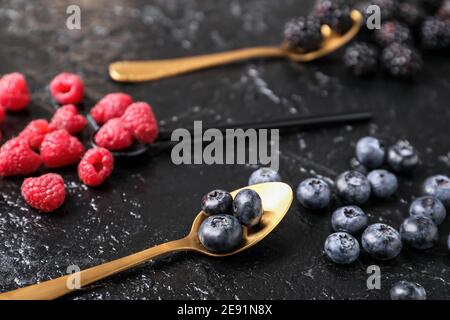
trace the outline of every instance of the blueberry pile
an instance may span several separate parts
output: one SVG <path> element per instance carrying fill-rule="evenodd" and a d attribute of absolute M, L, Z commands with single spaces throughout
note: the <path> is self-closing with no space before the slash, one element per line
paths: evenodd
<path fill-rule="evenodd" d="M 202 223 L 199 229 L 198 234 L 199 239 L 203 246 L 212 252 L 219 253 L 225 253 L 230 252 L 237 248 L 242 244 L 243 238 L 243 225 L 250 228 L 257 226 L 260 222 L 263 213 L 262 202 L 258 193 L 250 189 L 243 189 L 237 193 L 234 200 L 229 192 L 222 190 L 214 190 L 205 195 L 202 199 L 202 210 L 204 214 L 208 216 Z"/>
<path fill-rule="evenodd" d="M 346 67 L 354 74 L 358 76 L 366 76 L 375 74 L 380 66 L 386 74 L 396 78 L 410 79 L 420 72 L 423 65 L 422 51 L 430 51 L 447 53 L 450 48 L 450 0 L 316 0 L 315 4 L 310 15 L 293 19 L 286 24 L 283 35 L 288 48 L 304 51 L 317 49 L 321 45 L 322 37 L 320 31 L 321 24 L 328 24 L 335 32 L 344 33 L 351 27 L 350 11 L 355 8 L 362 13 L 364 20 L 363 27 L 355 42 L 348 46 L 343 56 L 343 61 Z M 372 12 L 367 12 L 369 5 L 376 5 L 380 7 L 381 25 L 379 29 L 368 29 L 366 22 Z"/>
<path fill-rule="evenodd" d="M 369 224 L 369 218 L 361 207 L 372 197 L 380 199 L 392 198 L 398 188 L 397 174 L 410 175 L 420 162 L 417 150 L 406 140 L 400 140 L 387 148 L 380 139 L 373 137 L 363 137 L 356 143 L 355 156 L 350 162 L 352 169 L 341 174 L 336 178 L 334 186 L 319 177 L 309 178 L 300 182 L 297 188 L 296 196 L 301 205 L 310 210 L 323 210 L 333 208 L 334 192 L 341 204 L 332 212 L 331 225 L 334 232 L 326 238 L 324 246 L 325 255 L 332 261 L 338 264 L 349 264 L 358 259 L 361 250 L 378 260 L 391 260 L 399 255 L 404 245 L 419 250 L 429 249 L 434 246 L 438 240 L 438 227 L 446 219 L 446 207 L 450 208 L 450 178 L 444 175 L 434 175 L 424 181 L 422 189 L 423 195 L 417 198 L 410 204 L 409 215 L 400 226 L 399 231 L 389 225 L 382 223 Z M 426 299 L 425 290 L 418 284 L 402 281 L 394 286 L 391 291 L 391 299 Z M 279 173 L 267 168 L 260 168 L 252 174 L 249 182 L 256 181 L 261 182 L 280 181 Z M 450 251 L 450 234 L 447 245 Z"/>

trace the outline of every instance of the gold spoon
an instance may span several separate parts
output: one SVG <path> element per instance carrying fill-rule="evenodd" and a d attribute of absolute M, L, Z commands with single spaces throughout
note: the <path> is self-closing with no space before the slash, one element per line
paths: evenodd
<path fill-rule="evenodd" d="M 201 212 L 197 215 L 193 223 L 191 230 L 187 236 L 181 239 L 161 244 L 134 254 L 84 270 L 79 272 L 81 288 L 97 281 L 139 265 L 164 254 L 180 251 L 192 251 L 215 257 L 223 257 L 232 255 L 248 249 L 266 237 L 279 223 L 283 218 L 289 209 L 293 199 L 293 195 L 292 190 L 289 185 L 281 182 L 272 182 L 249 186 L 244 188 L 252 189 L 258 193 L 261 198 L 264 211 L 260 224 L 256 229 L 248 229 L 244 227 L 244 237 L 242 245 L 236 250 L 232 252 L 224 254 L 218 254 L 208 251 L 198 240 L 198 230 L 202 222 L 207 217 Z M 71 274 L 47 281 L 1 294 L 0 299 L 25 300 L 39 299 L 43 300 L 54 299 L 74 291 L 68 284 L 75 275 Z M 230 193 L 234 196 L 244 187 Z"/>
<path fill-rule="evenodd" d="M 327 25 L 322 25 L 321 32 L 324 38 L 321 45 L 316 51 L 304 52 L 290 50 L 284 43 L 280 46 L 276 47 L 258 47 L 248 48 L 225 52 L 191 57 L 162 60 L 136 61 L 121 61 L 110 64 L 109 69 L 110 76 L 113 80 L 121 82 L 140 82 L 160 79 L 178 75 L 196 70 L 218 66 L 234 62 L 254 58 L 287 58 L 296 62 L 308 62 L 324 56 L 338 49 L 347 43 L 359 32 L 362 22 L 362 16 L 360 12 L 356 10 L 351 10 L 351 17 L 353 24 L 351 28 L 344 34 L 340 35 L 335 32 Z"/>

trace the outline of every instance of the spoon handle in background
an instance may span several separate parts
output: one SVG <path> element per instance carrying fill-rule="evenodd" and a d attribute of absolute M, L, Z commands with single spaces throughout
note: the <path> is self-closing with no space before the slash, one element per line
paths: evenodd
<path fill-rule="evenodd" d="M 192 250 L 191 242 L 190 238 L 186 237 L 185 238 L 161 244 L 134 254 L 84 270 L 80 271 L 79 276 L 80 282 L 80 288 L 85 286 L 110 276 L 137 266 L 154 258 L 171 252 Z M 78 274 L 71 274 L 26 287 L 17 289 L 12 291 L 0 294 L 0 300 L 48 300 L 57 298 L 69 293 L 78 290 L 71 285 Z"/>
<path fill-rule="evenodd" d="M 354 112 L 340 113 L 324 115 L 304 117 L 297 117 L 280 119 L 255 122 L 249 122 L 223 125 L 219 125 L 213 128 L 220 130 L 222 133 L 226 133 L 226 129 L 237 129 L 239 128 L 244 130 L 252 128 L 256 130 L 261 129 L 299 130 L 310 129 L 324 127 L 328 125 L 347 124 L 358 122 L 369 121 L 372 117 L 372 112 L 368 111 L 363 111 L 359 112 Z M 171 136 L 172 132 L 166 131 L 161 131 L 157 140 L 159 142 L 171 141 Z M 194 129 L 191 128 L 187 130 L 193 135 Z M 202 128 L 203 132 L 209 128 Z"/>
<path fill-rule="evenodd" d="M 193 71 L 227 64 L 247 59 L 256 58 L 282 57 L 286 56 L 286 51 L 281 47 L 257 47 L 247 48 L 224 52 L 190 57 L 160 60 L 134 61 L 120 61 L 110 64 L 109 69 L 109 75 L 113 80 L 121 82 L 140 82 L 161 79 Z"/>

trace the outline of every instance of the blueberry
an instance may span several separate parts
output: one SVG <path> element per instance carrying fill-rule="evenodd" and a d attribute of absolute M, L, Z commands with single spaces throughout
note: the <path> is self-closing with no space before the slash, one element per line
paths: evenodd
<path fill-rule="evenodd" d="M 440 225 L 444 220 L 446 216 L 446 211 L 445 207 L 441 201 L 436 198 L 432 196 L 424 196 L 414 200 L 411 204 L 409 210 L 410 216 L 421 216 L 429 218 L 437 225 Z"/>
<path fill-rule="evenodd" d="M 426 292 L 424 288 L 420 284 L 406 281 L 403 280 L 398 282 L 391 288 L 390 293 L 391 300 L 426 300 Z"/>
<path fill-rule="evenodd" d="M 389 148 L 387 157 L 387 161 L 390 166 L 394 171 L 399 172 L 409 172 L 413 170 L 419 163 L 419 159 L 418 154 L 416 150 L 407 140 L 401 140 Z"/>
<path fill-rule="evenodd" d="M 359 243 L 353 236 L 347 233 L 343 232 L 339 232 L 329 235 L 327 238 L 324 245 L 324 249 L 325 253 L 329 259 L 336 263 L 341 264 L 349 264 L 353 262 L 358 258 L 360 251 Z"/>
<path fill-rule="evenodd" d="M 356 156 L 359 162 L 365 166 L 369 168 L 376 168 L 380 167 L 383 163 L 385 158 L 385 149 L 382 142 L 376 138 L 368 136 L 362 138 L 357 142 L 356 147 Z"/>
<path fill-rule="evenodd" d="M 305 207 L 312 210 L 320 210 L 325 208 L 329 206 L 331 202 L 331 190 L 328 184 L 324 180 L 317 178 L 310 178 L 301 182 L 298 186 L 296 195 L 299 202 Z"/>
<path fill-rule="evenodd" d="M 332 225 L 333 229 L 337 232 L 346 232 L 353 235 L 357 235 L 361 233 L 367 226 L 368 222 L 368 218 L 361 208 L 354 206 L 345 206 L 337 209 L 333 212 L 332 217 Z"/>
<path fill-rule="evenodd" d="M 262 183 L 271 182 L 279 182 L 281 181 L 281 177 L 278 173 L 277 171 L 273 170 L 270 168 L 260 168 L 252 173 L 249 178 L 248 184 L 251 185 Z"/>
<path fill-rule="evenodd" d="M 237 193 L 233 203 L 233 213 L 235 217 L 239 220 L 241 224 L 251 227 L 256 225 L 259 223 L 263 213 L 262 202 L 260 196 L 254 191 L 250 189 L 243 189 Z"/>
<path fill-rule="evenodd" d="M 359 205 L 367 202 L 370 196 L 370 185 L 368 179 L 364 175 L 359 172 L 355 171 L 346 171 L 338 176 L 336 180 L 336 187 L 339 195 L 344 202 L 348 204 L 355 204 Z"/>
<path fill-rule="evenodd" d="M 365 251 L 369 253 L 373 258 L 381 260 L 389 260 L 395 258 L 400 252 L 402 248 L 402 244 L 401 240 L 400 235 L 397 230 L 388 225 L 381 223 L 377 223 L 371 225 L 367 227 L 362 236 L 361 242 L 363 247 Z"/>
<path fill-rule="evenodd" d="M 434 246 L 438 239 L 438 230 L 436 226 L 431 219 L 424 217 L 410 217 L 404 220 L 400 228 L 400 233 L 402 241 L 412 247 L 418 249 L 428 249 Z"/>
<path fill-rule="evenodd" d="M 199 229 L 198 234 L 199 239 L 203 246 L 205 246 L 209 251 L 220 253 L 227 253 L 238 247 L 242 243 L 243 235 L 242 227 L 238 220 L 234 216 L 223 214 L 209 216 L 203 221 Z"/>
<path fill-rule="evenodd" d="M 436 175 L 430 177 L 426 179 L 423 185 L 423 191 L 426 195 L 430 195 L 435 197 L 441 201 L 446 207 L 450 207 L 450 178 L 444 175 Z"/>
<path fill-rule="evenodd" d="M 233 199 L 230 193 L 226 191 L 222 190 L 214 190 L 206 194 L 202 199 L 202 209 L 206 215 L 211 216 L 209 215 L 224 214 L 232 214 Z"/>
<path fill-rule="evenodd" d="M 398 181 L 396 176 L 390 172 L 386 170 L 381 169 L 377 169 L 370 172 L 367 177 L 369 181 L 371 188 L 372 193 L 375 197 L 383 199 L 388 198 L 393 195 L 396 191 L 398 187 Z"/>

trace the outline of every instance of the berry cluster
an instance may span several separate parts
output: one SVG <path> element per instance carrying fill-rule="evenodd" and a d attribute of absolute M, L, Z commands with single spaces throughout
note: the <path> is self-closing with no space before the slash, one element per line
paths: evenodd
<path fill-rule="evenodd" d="M 388 148 L 377 138 L 368 136 L 362 138 L 356 143 L 355 156 L 350 162 L 352 169 L 341 174 L 336 179 L 334 185 L 319 177 L 309 178 L 299 183 L 297 190 L 297 199 L 302 206 L 311 210 L 322 210 L 331 208 L 333 200 L 333 189 L 342 204 L 333 211 L 330 224 L 335 233 L 328 236 L 324 245 L 325 255 L 332 261 L 339 264 L 350 264 L 359 258 L 361 248 L 373 258 L 379 260 L 391 260 L 399 255 L 404 245 L 420 250 L 428 249 L 434 246 L 438 239 L 438 226 L 446 219 L 446 207 L 450 208 L 450 178 L 443 175 L 437 175 L 427 178 L 423 184 L 423 196 L 417 198 L 410 204 L 409 215 L 403 222 L 398 230 L 384 223 L 369 224 L 369 217 L 360 206 L 364 205 L 370 198 L 387 199 L 394 195 L 398 187 L 398 180 L 396 174 L 410 174 L 419 163 L 418 151 L 407 141 L 402 139 Z M 425 290 L 418 284 L 402 281 L 392 287 L 391 299 L 426 299 Z M 280 174 L 268 168 L 260 168 L 251 174 L 248 184 L 281 181 Z M 391 171 L 381 168 L 386 164 Z"/>
<path fill-rule="evenodd" d="M 428 1 L 419 2 L 414 0 L 374 0 L 370 1 L 362 0 L 356 2 L 348 0 L 317 0 L 309 16 L 292 19 L 284 26 L 284 42 L 290 49 L 302 51 L 314 50 L 320 47 L 322 41 L 321 24 L 328 24 L 335 32 L 343 33 L 349 29 L 351 25 L 350 13 L 353 8 L 358 10 L 363 14 L 364 20 L 362 31 L 358 36 L 356 41 L 347 48 L 343 56 L 344 65 L 354 74 L 358 76 L 366 76 L 376 73 L 379 64 L 388 75 L 398 78 L 410 79 L 422 69 L 423 60 L 419 49 L 441 51 L 450 49 L 450 0 L 443 1 L 439 0 L 433 1 L 434 5 L 430 6 Z M 380 8 L 381 20 L 381 28 L 370 30 L 365 26 L 369 16 L 368 7 L 375 4 Z"/>
<path fill-rule="evenodd" d="M 202 199 L 202 211 L 207 217 L 202 223 L 199 229 L 198 234 L 199 239 L 203 246 L 210 251 L 218 253 L 227 253 L 240 246 L 243 240 L 243 225 L 250 228 L 257 226 L 260 222 L 264 211 L 262 205 L 262 201 L 258 193 L 251 189 L 243 189 L 237 193 L 234 199 L 229 192 L 222 190 L 214 190 L 205 195 Z"/>
<path fill-rule="evenodd" d="M 5 142 L 0 148 L 0 176 L 28 176 L 34 174 L 43 166 L 48 169 L 58 168 L 78 163 L 78 176 L 83 183 L 91 187 L 100 185 L 111 175 L 114 165 L 114 158 L 109 150 L 116 150 L 128 147 L 135 139 L 143 143 L 151 143 L 156 139 L 158 132 L 157 122 L 149 105 L 142 102 L 133 102 L 129 95 L 122 93 L 111 93 L 102 98 L 91 110 L 92 117 L 100 124 L 104 124 L 95 137 L 97 147 L 87 150 L 77 136 L 87 125 L 87 119 L 78 112 L 77 104 L 82 102 L 84 95 L 84 84 L 79 76 L 69 73 L 61 73 L 52 80 L 49 87 L 53 99 L 61 105 L 49 120 L 37 119 L 30 121 L 17 136 Z M 52 212 L 62 205 L 66 196 L 63 177 L 54 173 L 47 173 L 40 176 L 25 178 L 21 188 L 23 197 L 29 205 L 43 212 Z M 31 99 L 26 79 L 21 73 L 10 73 L 0 78 L 0 121 L 4 119 L 5 111 L 20 111 L 27 107 Z"/>

